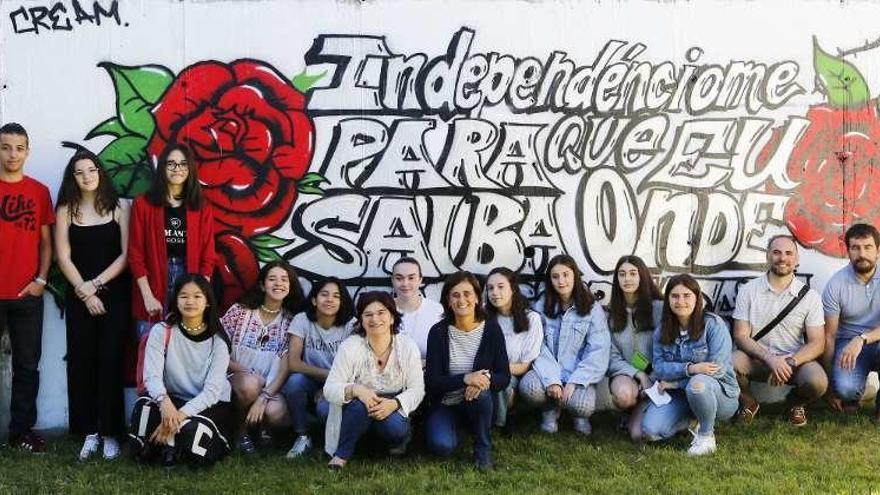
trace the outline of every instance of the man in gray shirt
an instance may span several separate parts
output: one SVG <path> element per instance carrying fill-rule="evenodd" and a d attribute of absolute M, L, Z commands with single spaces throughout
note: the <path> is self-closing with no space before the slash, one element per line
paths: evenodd
<path fill-rule="evenodd" d="M 821 365 L 815 360 L 822 355 L 824 344 L 824 320 L 820 295 L 811 288 L 782 319 L 760 338 L 756 335 L 778 316 L 799 294 L 806 284 L 795 277 L 795 270 L 800 260 L 795 240 L 789 234 L 771 237 L 767 251 L 768 270 L 766 274 L 750 281 L 739 289 L 734 314 L 734 339 L 737 349 L 733 355 L 734 367 L 741 390 L 739 419 L 747 422 L 754 418 L 760 407 L 750 390 L 749 378 L 767 382 L 775 386 L 789 384 L 795 387 L 787 397 L 789 421 L 795 426 L 804 426 L 807 422 L 805 406 L 822 396 L 827 389 L 828 379 Z"/>
<path fill-rule="evenodd" d="M 838 271 L 828 282 L 822 295 L 826 324 L 826 343 L 824 355 L 825 366 L 832 378 L 832 389 L 827 395 L 829 403 L 834 410 L 852 412 L 857 409 L 863 393 L 867 376 L 871 371 L 877 371 L 880 366 L 880 356 L 878 352 L 880 337 L 880 275 L 876 269 L 880 232 L 873 226 L 866 224 L 854 224 L 844 233 L 850 264 Z"/>

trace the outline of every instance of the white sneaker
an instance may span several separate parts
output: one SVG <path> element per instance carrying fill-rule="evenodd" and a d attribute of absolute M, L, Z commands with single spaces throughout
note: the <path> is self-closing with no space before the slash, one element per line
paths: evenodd
<path fill-rule="evenodd" d="M 579 433 L 583 435 L 587 436 L 591 434 L 592 430 L 591 424 L 588 418 L 580 417 L 575 417 L 573 421 L 574 430 Z"/>
<path fill-rule="evenodd" d="M 699 456 L 711 454 L 716 451 L 716 443 L 714 434 L 710 434 L 706 435 L 702 434 L 697 434 L 694 438 L 687 452 L 689 456 Z"/>
<path fill-rule="evenodd" d="M 118 442 L 115 438 L 107 437 L 103 437 L 103 458 L 106 460 L 111 460 L 115 459 L 120 456 L 121 451 L 120 446 Z"/>
<path fill-rule="evenodd" d="M 298 436 L 290 450 L 287 452 L 286 457 L 288 459 L 295 459 L 301 457 L 307 453 L 312 449 L 312 442 L 309 436 L 305 435 L 300 435 L 302 436 Z"/>
<path fill-rule="evenodd" d="M 83 461 L 87 460 L 97 452 L 101 442 L 101 438 L 99 434 L 95 433 L 86 436 L 83 445 L 79 454 L 79 459 Z"/>
<path fill-rule="evenodd" d="M 558 420 L 560 412 L 556 409 L 553 409 L 542 412 L 542 421 L 540 427 L 541 431 L 545 433 L 552 434 L 558 432 Z"/>

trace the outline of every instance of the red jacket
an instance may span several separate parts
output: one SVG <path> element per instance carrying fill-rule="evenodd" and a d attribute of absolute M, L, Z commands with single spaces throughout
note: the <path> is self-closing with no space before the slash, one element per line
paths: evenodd
<path fill-rule="evenodd" d="M 135 281 L 141 277 L 146 276 L 153 295 L 163 304 L 163 310 L 167 313 L 168 308 L 164 308 L 164 300 L 167 283 L 167 255 L 164 231 L 165 225 L 165 215 L 164 206 L 155 206 L 148 201 L 144 195 L 134 199 L 131 219 L 128 252 L 128 259 L 131 272 Z M 199 273 L 206 277 L 212 276 L 215 264 L 215 251 L 213 217 L 210 206 L 206 204 L 199 210 L 186 209 L 186 267 L 188 273 Z M 150 320 L 149 316 L 145 309 L 141 293 L 136 283 L 133 287 L 133 317 L 139 320 Z"/>

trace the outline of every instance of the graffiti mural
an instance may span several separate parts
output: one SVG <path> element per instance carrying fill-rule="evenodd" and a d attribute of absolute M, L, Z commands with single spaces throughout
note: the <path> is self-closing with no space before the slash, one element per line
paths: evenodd
<path fill-rule="evenodd" d="M 176 74 L 161 65 L 122 66 L 108 60 L 97 65 L 110 76 L 116 95 L 116 114 L 89 130 L 84 140 L 107 135 L 114 139 L 99 152 L 119 189 L 130 198 L 146 189 L 158 156 L 168 143 L 187 143 L 198 157 L 200 179 L 215 213 L 220 279 L 227 304 L 254 282 L 261 261 L 287 258 L 308 278 L 336 275 L 358 286 L 387 286 L 392 263 L 402 255 L 421 260 L 426 280 L 433 283 L 459 268 L 483 274 L 500 264 L 522 272 L 533 293 L 549 258 L 563 251 L 581 260 L 598 293 L 620 254 L 639 254 L 660 277 L 677 271 L 698 274 L 715 309 L 729 313 L 738 278 L 726 272 L 760 270 L 768 237 L 789 230 L 803 246 L 837 258 L 845 255 L 839 236 L 852 221 L 878 221 L 880 190 L 873 174 L 880 126 L 876 105 L 857 66 L 824 51 L 814 39 L 815 89 L 803 86 L 804 68 L 794 60 L 702 62 L 709 55 L 699 46 L 687 48 L 683 64 L 652 59 L 647 44 L 610 39 L 587 66 L 558 49 L 543 57 L 473 50 L 476 30 L 461 27 L 437 53 L 397 53 L 386 36 L 322 33 L 304 53 L 306 69 L 292 78 L 262 60 L 242 59 L 231 62 L 198 61 Z M 825 99 L 802 114 L 784 112 L 788 103 L 815 90 Z"/>

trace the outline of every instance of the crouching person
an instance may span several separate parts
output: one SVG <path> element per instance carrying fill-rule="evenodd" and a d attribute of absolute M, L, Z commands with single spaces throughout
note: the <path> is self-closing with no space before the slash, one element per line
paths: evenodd
<path fill-rule="evenodd" d="M 732 342 L 727 325 L 719 316 L 703 311 L 702 293 L 698 284 L 690 275 L 680 274 L 669 279 L 666 286 L 661 327 L 655 330 L 653 340 L 653 361 L 654 377 L 671 397 L 668 403 L 650 403 L 642 418 L 643 439 L 651 441 L 666 439 L 687 428 L 695 436 L 687 453 L 693 457 L 714 453 L 716 449 L 714 426 L 716 421 L 729 419 L 736 413 L 740 391 L 735 377 L 731 358 Z"/>
<path fill-rule="evenodd" d="M 357 322 L 354 335 L 345 340 L 339 348 L 323 388 L 325 398 L 330 404 L 325 436 L 325 450 L 332 458 L 327 467 L 334 470 L 340 470 L 353 455 L 357 441 L 372 428 L 392 451 L 403 452 L 410 436 L 409 414 L 417 408 L 425 394 L 419 347 L 409 336 L 399 333 L 401 318 L 391 294 L 375 290 L 360 295 L 356 308 Z"/>
<path fill-rule="evenodd" d="M 187 274 L 178 279 L 172 300 L 176 302 L 165 321 L 152 327 L 145 348 L 143 366 L 143 380 L 147 394 L 136 401 L 132 414 L 129 434 L 135 459 L 147 462 L 158 460 L 166 467 L 172 466 L 180 459 L 201 465 L 209 465 L 223 457 L 229 452 L 228 436 L 233 420 L 233 411 L 230 401 L 230 385 L 226 378 L 226 371 L 229 364 L 230 343 L 219 322 L 218 309 L 209 282 L 199 274 Z"/>

